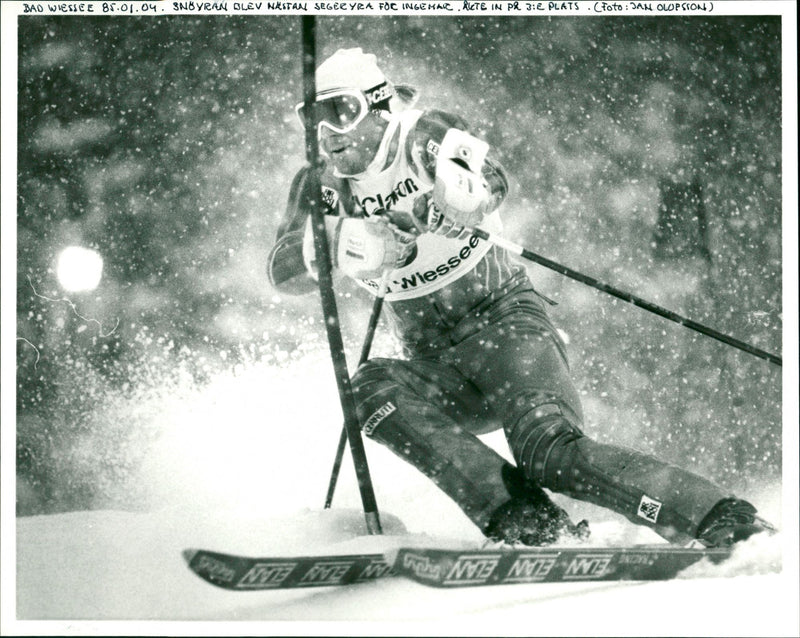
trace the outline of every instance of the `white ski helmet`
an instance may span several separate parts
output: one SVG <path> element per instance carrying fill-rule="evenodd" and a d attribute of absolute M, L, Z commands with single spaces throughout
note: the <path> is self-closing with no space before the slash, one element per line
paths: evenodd
<path fill-rule="evenodd" d="M 355 88 L 365 91 L 386 82 L 386 77 L 377 64 L 376 55 L 363 53 L 362 48 L 338 49 L 317 68 L 316 74 L 317 92 L 336 89 Z"/>

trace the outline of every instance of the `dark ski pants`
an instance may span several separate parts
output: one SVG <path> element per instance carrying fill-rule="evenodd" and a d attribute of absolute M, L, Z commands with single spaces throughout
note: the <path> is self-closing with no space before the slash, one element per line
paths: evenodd
<path fill-rule="evenodd" d="M 352 380 L 359 418 L 366 435 L 385 445 L 435 482 L 482 531 L 496 509 L 511 498 L 500 475 L 505 460 L 475 436 L 503 427 L 512 455 L 527 477 L 545 488 L 611 509 L 635 523 L 649 526 L 669 541 L 684 543 L 694 538 L 698 524 L 717 501 L 730 495 L 706 479 L 633 450 L 597 442 L 581 433 L 582 413 L 578 394 L 570 378 L 563 344 L 547 317 L 543 303 L 533 290 L 506 296 L 475 321 L 483 322 L 478 332 L 434 356 L 417 357 L 410 360 L 374 359 L 361 366 Z"/>

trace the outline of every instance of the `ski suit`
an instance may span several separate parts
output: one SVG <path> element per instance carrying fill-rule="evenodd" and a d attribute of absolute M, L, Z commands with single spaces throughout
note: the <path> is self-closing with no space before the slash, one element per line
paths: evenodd
<path fill-rule="evenodd" d="M 386 297 L 387 316 L 403 345 L 406 360 L 375 358 L 360 367 L 352 382 L 362 432 L 384 445 L 432 479 L 484 531 L 493 513 L 511 497 L 501 475 L 505 460 L 476 436 L 503 427 L 513 457 L 526 478 L 545 488 L 614 510 L 635 523 L 649 526 L 668 540 L 684 543 L 695 537 L 698 524 L 717 502 L 730 495 L 703 478 L 633 450 L 596 442 L 582 433 L 582 407 L 570 377 L 565 346 L 548 317 L 545 299 L 536 292 L 524 267 L 499 248 L 476 237 L 455 240 L 425 232 L 417 238 L 417 250 L 411 262 L 392 272 Z M 381 210 L 413 212 L 433 189 L 437 148 L 450 126 L 467 130 L 462 118 L 444 112 L 411 110 L 393 114 L 375 159 L 364 174 L 344 179 L 327 168 L 321 179 L 328 215 L 369 216 Z M 269 258 L 268 271 L 272 285 L 286 293 L 303 293 L 315 288 L 302 257 L 303 232 L 310 209 L 305 167 L 297 174 L 291 186 L 288 208 Z M 508 188 L 503 168 L 489 157 L 483 170 L 490 188 L 502 200 Z M 481 224 L 489 231 L 501 230 L 497 209 Z M 363 279 L 357 283 L 374 293 L 379 282 Z"/>

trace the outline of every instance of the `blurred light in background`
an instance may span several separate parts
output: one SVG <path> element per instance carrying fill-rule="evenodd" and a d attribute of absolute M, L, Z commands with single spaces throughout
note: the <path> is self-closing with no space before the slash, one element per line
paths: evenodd
<path fill-rule="evenodd" d="M 57 266 L 57 276 L 60 284 L 67 291 L 71 292 L 90 291 L 95 289 L 101 280 L 103 267 L 103 259 L 97 251 L 77 246 L 71 246 L 66 248 L 59 254 Z"/>

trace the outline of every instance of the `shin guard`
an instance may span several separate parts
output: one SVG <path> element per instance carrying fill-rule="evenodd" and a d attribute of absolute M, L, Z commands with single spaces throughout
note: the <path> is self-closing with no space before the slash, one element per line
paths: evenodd
<path fill-rule="evenodd" d="M 685 543 L 695 538 L 699 523 L 717 502 L 729 495 L 704 478 L 634 450 L 596 442 L 587 437 L 563 416 L 554 412 L 526 422 L 519 421 L 508 437 L 513 454 L 529 479 L 548 489 L 613 510 L 634 523 L 648 526 L 670 542 Z"/>

